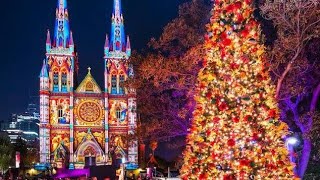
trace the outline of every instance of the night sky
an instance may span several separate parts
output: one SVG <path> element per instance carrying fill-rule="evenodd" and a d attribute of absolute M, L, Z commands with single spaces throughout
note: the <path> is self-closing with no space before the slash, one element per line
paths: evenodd
<path fill-rule="evenodd" d="M 0 106 L 0 119 L 7 119 L 11 113 L 18 113 L 23 112 L 30 101 L 30 96 L 38 96 L 39 76 L 43 58 L 45 58 L 45 42 L 47 29 L 53 32 L 57 0 L 35 0 L 31 1 L 21 0 L 9 0 L 1 2 L 2 10 L 2 19 L 0 31 L 1 36 L 0 49 L 0 58 L 1 66 L 0 75 L 1 79 L 0 97 L 1 101 Z M 112 5 L 114 0 L 93 0 L 89 1 L 81 0 L 68 0 L 68 9 L 71 23 L 70 24 L 79 56 L 80 72 L 79 80 L 81 81 L 86 73 L 89 65 L 92 69 L 92 74 L 100 85 L 102 85 L 103 79 L 103 50 L 106 33 L 110 34 Z M 157 37 L 161 34 L 162 29 L 169 21 L 177 16 L 178 10 L 178 5 L 188 0 L 163 0 L 159 1 L 151 0 L 122 0 L 123 14 L 124 14 L 126 34 L 130 34 L 132 49 L 138 51 L 145 47 L 151 37 Z"/>

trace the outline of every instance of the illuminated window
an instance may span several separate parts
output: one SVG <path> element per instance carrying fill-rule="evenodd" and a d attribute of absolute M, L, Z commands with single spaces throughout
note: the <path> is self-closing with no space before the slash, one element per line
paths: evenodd
<path fill-rule="evenodd" d="M 57 92 L 58 90 L 59 92 L 59 76 L 58 72 L 54 72 L 53 75 L 53 91 Z"/>
<path fill-rule="evenodd" d="M 58 109 L 58 117 L 59 119 L 63 118 L 63 110 L 62 106 L 59 106 Z"/>
<path fill-rule="evenodd" d="M 125 76 L 124 75 L 120 75 L 119 82 L 120 80 L 120 85 L 119 92 L 120 94 L 124 94 L 124 86 Z"/>
<path fill-rule="evenodd" d="M 67 73 L 65 72 L 63 72 L 61 77 L 62 91 L 63 92 L 67 92 Z"/>
<path fill-rule="evenodd" d="M 116 115 L 117 119 L 121 119 L 121 112 L 120 108 L 117 108 L 116 111 Z"/>
<path fill-rule="evenodd" d="M 111 94 L 116 94 L 117 92 L 117 79 L 116 75 L 112 75 L 111 82 Z"/>

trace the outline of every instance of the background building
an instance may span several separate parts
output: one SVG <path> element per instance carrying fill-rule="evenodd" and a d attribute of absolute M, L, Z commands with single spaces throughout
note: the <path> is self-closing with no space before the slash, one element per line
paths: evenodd
<path fill-rule="evenodd" d="M 110 38 L 107 35 L 104 50 L 104 59 L 101 63 L 105 70 L 104 76 L 105 82 L 102 90 L 91 75 L 91 68 L 88 68 L 88 73 L 82 82 L 78 85 L 76 82 L 78 71 L 78 58 L 69 24 L 69 16 L 66 0 L 58 0 L 56 15 L 55 27 L 52 41 L 49 30 L 47 34 L 46 49 L 46 55 L 40 75 L 40 160 L 41 164 L 50 164 L 60 168 L 68 167 L 71 169 L 79 169 L 89 166 L 111 164 L 119 164 L 123 159 L 129 164 L 127 167 L 137 168 L 138 158 L 138 143 L 134 138 L 130 140 L 129 136 L 134 134 L 136 126 L 136 98 L 135 91 L 131 89 L 124 89 L 123 84 L 125 80 L 134 74 L 132 68 L 128 63 L 128 59 L 131 54 L 131 50 L 129 38 L 125 36 L 122 11 L 120 0 L 114 0 Z"/>
<path fill-rule="evenodd" d="M 37 105 L 33 103 L 29 103 L 27 108 L 25 112 L 18 114 L 12 114 L 8 121 L 4 121 L 1 125 L 3 129 L 2 130 L 7 132 L 11 142 L 15 143 L 18 138 L 20 138 L 30 144 L 31 144 L 38 141 L 39 139 L 39 113 Z"/>

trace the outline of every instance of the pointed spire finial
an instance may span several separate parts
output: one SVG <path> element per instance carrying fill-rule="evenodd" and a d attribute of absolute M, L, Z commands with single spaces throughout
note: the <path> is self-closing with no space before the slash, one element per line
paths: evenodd
<path fill-rule="evenodd" d="M 131 50 L 131 45 L 129 36 L 127 36 L 126 48 L 127 50 Z"/>
<path fill-rule="evenodd" d="M 48 28 L 47 33 L 46 44 L 50 44 L 51 45 L 50 31 Z"/>
<path fill-rule="evenodd" d="M 86 68 L 88 69 L 88 74 L 91 74 L 91 67 Z"/>
<path fill-rule="evenodd" d="M 72 46 L 74 45 L 73 36 L 73 34 L 71 30 L 70 32 L 70 36 L 69 45 Z"/>
<path fill-rule="evenodd" d="M 49 76 L 47 68 L 47 62 L 45 58 L 43 61 L 43 63 L 42 68 L 40 73 L 40 77 L 43 77 L 48 78 Z"/>
<path fill-rule="evenodd" d="M 109 41 L 108 34 L 106 34 L 105 45 L 104 47 L 107 48 L 109 48 Z"/>

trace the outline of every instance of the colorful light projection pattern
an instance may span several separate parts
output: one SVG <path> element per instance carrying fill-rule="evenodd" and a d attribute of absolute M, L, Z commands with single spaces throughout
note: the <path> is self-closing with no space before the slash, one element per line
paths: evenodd
<path fill-rule="evenodd" d="M 104 104 L 103 100 L 96 99 L 80 98 L 82 99 L 77 99 L 76 102 L 75 111 L 76 125 L 85 125 L 83 126 L 99 125 L 97 126 L 103 125 L 104 115 Z"/>
<path fill-rule="evenodd" d="M 127 134 L 115 133 L 111 133 L 110 136 L 110 151 L 108 152 L 112 152 L 114 153 L 116 158 L 119 159 L 123 159 L 121 158 L 126 157 L 126 151 L 128 148 Z"/>
<path fill-rule="evenodd" d="M 101 147 L 97 140 L 98 138 L 101 142 L 102 137 L 103 139 L 103 134 L 102 132 L 98 133 L 92 133 L 90 129 L 88 129 L 87 133 L 84 134 L 84 132 L 79 133 L 75 133 L 77 134 L 77 141 L 79 142 L 80 138 L 81 140 L 81 141 L 76 149 L 77 149 L 75 152 L 74 157 L 77 163 L 81 163 L 80 164 L 85 162 L 85 157 L 94 157 L 96 158 L 96 162 L 97 164 L 106 162 L 105 161 L 105 157 L 106 159 L 104 152 Z M 83 135 L 84 135 L 82 138 L 80 137 Z M 96 135 L 97 137 L 94 136 Z"/>
<path fill-rule="evenodd" d="M 127 104 L 125 100 L 110 100 L 109 102 L 110 112 L 109 121 L 109 125 L 114 126 L 124 126 L 128 124 L 127 117 L 127 113 L 128 109 L 127 108 Z"/>
<path fill-rule="evenodd" d="M 67 129 L 53 129 L 55 130 L 51 130 L 51 155 L 54 162 L 59 162 L 60 165 L 58 166 L 62 166 L 62 163 L 66 163 L 69 154 L 70 142 L 69 135 L 70 137 L 70 131 Z"/>
<path fill-rule="evenodd" d="M 69 124 L 70 122 L 70 100 L 66 98 L 52 98 L 50 101 L 50 123 L 51 125 L 64 124 Z"/>
<path fill-rule="evenodd" d="M 105 144 L 104 139 L 104 131 L 100 130 L 95 131 L 97 130 L 91 129 L 92 133 L 93 137 L 94 137 L 101 147 L 104 147 Z M 87 131 L 81 130 L 75 132 L 75 145 L 76 149 L 77 149 L 79 145 L 82 141 L 85 136 L 87 135 Z"/>

